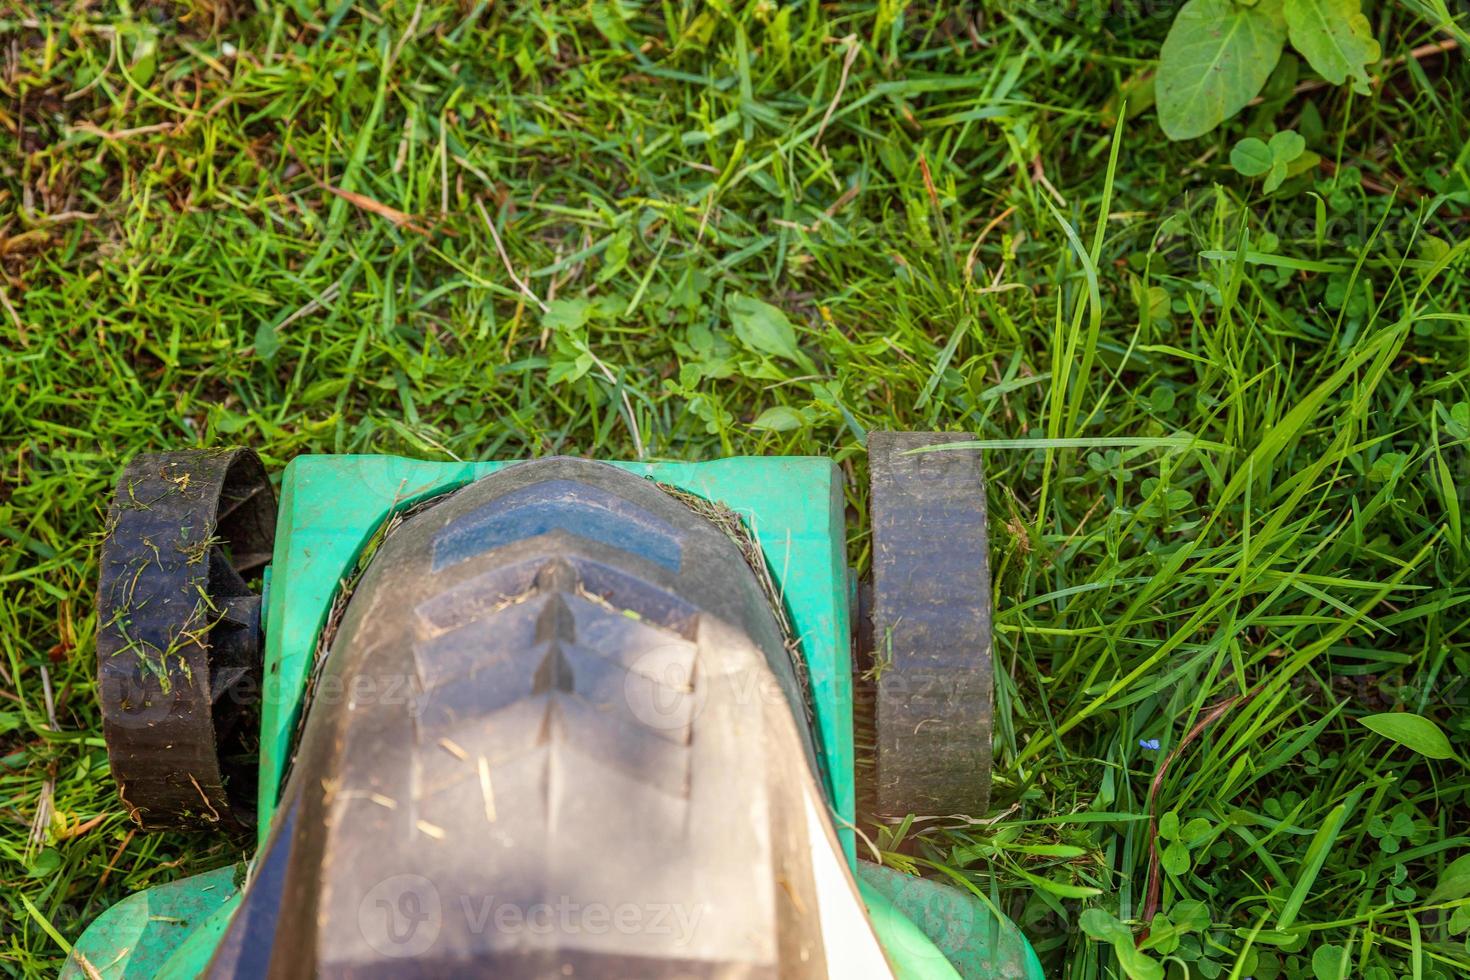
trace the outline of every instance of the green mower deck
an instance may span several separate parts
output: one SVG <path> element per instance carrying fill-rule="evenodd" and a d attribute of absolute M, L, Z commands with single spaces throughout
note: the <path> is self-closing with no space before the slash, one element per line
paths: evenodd
<path fill-rule="evenodd" d="M 387 456 L 301 456 L 283 471 L 278 513 L 262 471 L 249 451 L 199 451 L 138 458 L 120 479 L 103 554 L 99 667 L 110 754 L 124 801 L 142 827 L 220 828 L 253 835 L 258 853 L 250 867 L 220 869 L 133 895 L 99 917 L 78 942 L 65 977 L 310 975 L 312 951 L 280 949 L 285 925 L 260 926 L 246 895 L 270 887 L 274 854 L 338 855 L 344 836 L 292 847 L 316 825 L 296 811 L 336 814 L 333 792 L 300 787 L 340 763 L 344 784 L 380 785 L 325 733 L 364 730 L 353 698 L 390 713 L 395 698 L 437 703 L 418 688 L 440 666 L 417 653 L 400 692 L 344 669 L 390 641 L 377 639 L 375 615 L 402 597 L 431 626 L 415 627 L 421 640 L 504 611 L 519 602 L 577 609 L 619 620 L 672 630 L 705 647 L 690 624 L 713 619 L 691 595 L 723 601 L 725 589 L 693 580 L 723 547 L 700 512 L 730 515 L 722 535 L 743 546 L 750 574 L 722 572 L 734 590 L 759 584 L 743 620 L 783 683 L 775 730 L 794 720 L 797 741 L 768 757 L 769 807 L 795 806 L 792 786 L 810 778 L 830 831 L 836 855 L 883 951 L 871 976 L 1041 977 L 1035 954 L 1017 928 L 977 896 L 857 860 L 852 655 L 857 587 L 848 569 L 841 473 L 824 457 L 734 458 L 701 463 L 614 463 L 637 482 L 580 461 L 434 463 Z M 912 452 L 958 436 L 873 433 L 874 582 L 864 657 L 877 663 L 878 813 L 982 813 L 988 795 L 990 662 L 983 484 L 975 451 Z M 585 701 L 587 628 L 543 611 L 534 636 L 568 648 L 538 668 L 533 690 Z M 534 574 L 489 611 L 466 588 L 532 560 Z M 489 750 L 445 740 L 444 764 L 478 760 L 491 825 Z M 433 863 L 444 828 L 423 818 L 413 839 Z M 647 966 L 599 974 L 601 959 L 582 960 L 579 975 L 642 976 Z M 496 974 L 535 976 L 562 950 Z M 261 522 L 275 514 L 270 562 L 251 557 L 272 534 Z M 437 613 L 453 594 L 481 611 Z M 622 567 L 675 591 L 647 592 Z M 330 967 L 341 975 L 388 975 L 381 969 Z M 324 925 L 316 946 L 345 942 Z M 778 975 L 806 975 L 778 956 Z M 662 759 L 671 735 L 647 749 Z M 664 795 L 690 794 L 676 778 Z M 433 723 L 414 714 L 410 730 Z M 385 961 L 397 972 L 413 959 Z M 262 940 L 274 954 L 250 953 Z"/>

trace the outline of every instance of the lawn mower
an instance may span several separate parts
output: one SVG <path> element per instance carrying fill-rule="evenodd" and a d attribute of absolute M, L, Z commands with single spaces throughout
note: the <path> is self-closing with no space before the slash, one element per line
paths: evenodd
<path fill-rule="evenodd" d="M 959 434 L 872 432 L 867 440 L 871 475 L 871 576 L 860 584 L 848 569 L 841 470 L 825 457 L 731 458 L 707 462 L 607 463 L 562 456 L 522 462 L 439 463 L 376 455 L 299 455 L 283 471 L 279 504 L 260 459 L 246 448 L 139 455 L 124 468 L 109 510 L 100 556 L 98 686 L 111 769 L 126 810 L 141 829 L 214 829 L 250 842 L 252 859 L 135 893 L 101 914 L 74 946 L 64 977 L 501 977 L 505 978 L 1042 977 L 1026 937 L 982 895 L 858 858 L 879 853 L 859 835 L 853 687 L 871 687 L 871 812 L 877 815 L 982 816 L 988 803 L 992 680 L 985 496 L 978 453 Z"/>

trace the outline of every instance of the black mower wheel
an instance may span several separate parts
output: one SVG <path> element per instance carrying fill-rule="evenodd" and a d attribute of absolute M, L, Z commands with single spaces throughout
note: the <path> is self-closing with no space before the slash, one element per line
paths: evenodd
<path fill-rule="evenodd" d="M 135 822 L 145 829 L 222 829 L 240 833 L 254 825 L 262 661 L 261 596 L 250 584 L 272 556 L 276 513 L 275 496 L 260 459 L 248 448 L 140 454 L 125 467 L 110 507 L 100 557 L 98 655 L 98 689 L 111 768 L 123 802 Z"/>
<path fill-rule="evenodd" d="M 870 474 L 871 578 L 866 594 L 868 622 L 861 624 L 859 657 L 873 680 L 876 773 L 873 793 L 876 816 L 885 817 L 966 815 L 979 818 L 988 807 L 991 763 L 992 696 L 991 615 L 986 496 L 979 449 L 915 450 L 969 440 L 963 433 L 873 431 L 867 436 Z"/>

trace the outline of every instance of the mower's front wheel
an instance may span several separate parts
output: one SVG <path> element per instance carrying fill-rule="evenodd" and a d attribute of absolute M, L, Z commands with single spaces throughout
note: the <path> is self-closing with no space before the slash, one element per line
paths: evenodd
<path fill-rule="evenodd" d="M 251 586 L 272 553 L 276 511 L 275 495 L 259 458 L 247 448 L 138 455 L 124 469 L 111 504 L 101 548 L 98 599 L 98 688 L 110 765 L 122 799 L 134 821 L 146 829 L 246 829 L 254 823 L 262 659 L 261 595 Z"/>
<path fill-rule="evenodd" d="M 945 447 L 971 438 L 961 433 L 873 431 L 868 436 L 872 546 L 867 629 L 861 630 L 860 662 L 866 662 L 875 697 L 876 763 L 875 809 L 877 816 L 899 818 L 910 815 L 982 817 L 988 805 L 991 761 L 992 694 L 991 615 L 986 496 L 979 449 Z"/>

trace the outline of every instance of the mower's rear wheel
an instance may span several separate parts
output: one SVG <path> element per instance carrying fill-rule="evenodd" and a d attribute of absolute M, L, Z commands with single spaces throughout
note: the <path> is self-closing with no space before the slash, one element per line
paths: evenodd
<path fill-rule="evenodd" d="M 275 495 L 259 458 L 247 448 L 138 455 L 124 469 L 111 504 L 101 549 L 98 600 L 98 686 L 111 769 L 123 801 L 134 821 L 146 829 L 246 829 L 254 824 L 262 660 L 261 597 L 251 584 L 272 554 L 276 511 Z"/>
<path fill-rule="evenodd" d="M 988 807 L 991 760 L 992 695 L 991 616 L 986 497 L 979 449 L 927 449 L 970 439 L 962 433 L 874 432 L 868 436 L 872 570 L 866 624 L 861 633 L 860 662 L 867 662 L 875 699 L 875 812 L 882 817 L 966 815 L 979 818 Z"/>

